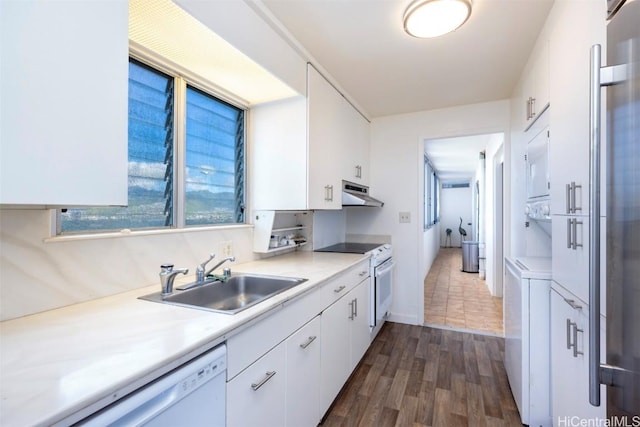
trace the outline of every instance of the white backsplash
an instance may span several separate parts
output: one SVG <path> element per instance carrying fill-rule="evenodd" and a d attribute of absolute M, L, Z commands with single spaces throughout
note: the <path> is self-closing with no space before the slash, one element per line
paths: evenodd
<path fill-rule="evenodd" d="M 241 263 L 255 259 L 252 249 L 253 230 L 251 226 L 228 227 L 215 229 L 76 240 L 45 240 L 50 237 L 50 210 L 0 210 L 0 320 L 6 320 L 111 295 L 155 284 L 159 286 L 158 275 L 160 263 L 171 262 L 177 267 L 189 267 L 189 276 L 194 275 L 197 264 L 207 259 L 208 254 L 212 252 L 220 254 L 220 242 L 231 241 L 236 262 Z"/>

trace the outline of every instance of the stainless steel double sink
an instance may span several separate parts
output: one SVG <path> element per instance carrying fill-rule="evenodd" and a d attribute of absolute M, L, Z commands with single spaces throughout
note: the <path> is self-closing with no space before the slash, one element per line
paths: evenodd
<path fill-rule="evenodd" d="M 163 297 L 159 292 L 140 297 L 140 299 L 156 302 L 228 314 L 234 314 L 253 306 L 269 298 L 307 281 L 307 279 L 249 274 L 234 274 L 224 281 L 216 279 L 209 279 L 202 284 L 184 291 L 175 291 L 169 295 Z"/>

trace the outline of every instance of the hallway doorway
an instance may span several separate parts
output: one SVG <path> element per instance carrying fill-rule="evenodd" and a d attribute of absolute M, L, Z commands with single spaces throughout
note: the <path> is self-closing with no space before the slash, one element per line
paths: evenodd
<path fill-rule="evenodd" d="M 462 249 L 455 248 L 441 248 L 424 282 L 424 325 L 434 327 L 441 327 L 478 332 L 503 336 L 503 305 L 501 297 L 492 297 L 484 280 L 474 273 L 466 273 L 461 271 L 462 259 Z"/>

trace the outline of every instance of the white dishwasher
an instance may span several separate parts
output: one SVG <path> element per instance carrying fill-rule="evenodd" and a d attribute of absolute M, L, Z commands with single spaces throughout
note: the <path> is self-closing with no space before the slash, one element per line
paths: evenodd
<path fill-rule="evenodd" d="M 223 344 L 188 362 L 77 424 L 81 426 L 155 426 L 159 427 L 180 426 L 224 426 L 226 405 L 225 397 L 226 365 L 226 346 Z"/>

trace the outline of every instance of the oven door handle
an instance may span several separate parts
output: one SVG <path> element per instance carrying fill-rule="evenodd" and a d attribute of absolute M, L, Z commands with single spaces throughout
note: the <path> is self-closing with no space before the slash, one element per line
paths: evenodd
<path fill-rule="evenodd" d="M 382 269 L 378 267 L 376 267 L 375 272 L 375 276 L 376 278 L 388 273 L 389 272 L 394 268 L 396 264 L 393 260 L 388 260 L 380 266 L 384 265 L 389 264 L 389 266 Z"/>

